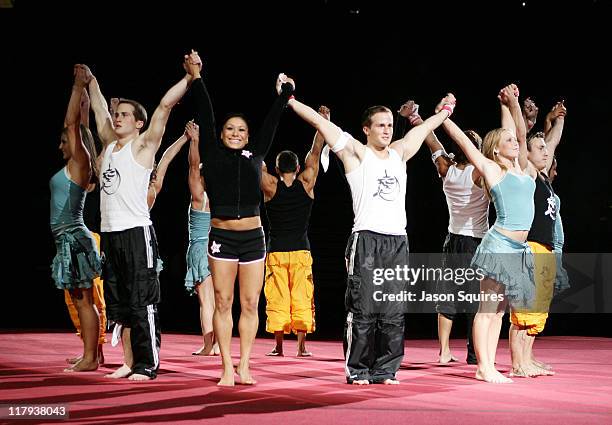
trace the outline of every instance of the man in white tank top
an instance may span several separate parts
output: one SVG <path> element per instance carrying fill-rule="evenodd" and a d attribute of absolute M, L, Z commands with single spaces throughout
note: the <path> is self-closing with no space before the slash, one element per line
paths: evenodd
<path fill-rule="evenodd" d="M 343 163 L 352 194 L 355 219 L 352 233 L 347 246 L 346 256 L 348 269 L 348 280 L 345 300 L 347 311 L 344 342 L 346 379 L 349 384 L 366 385 L 370 383 L 400 384 L 395 375 L 403 359 L 404 317 L 405 306 L 397 302 L 381 301 L 378 281 L 373 271 L 406 266 L 408 258 L 408 245 L 406 233 L 405 197 L 406 185 L 406 162 L 417 152 L 426 136 L 443 122 L 450 114 L 454 106 L 454 97 L 450 95 L 442 99 L 443 109 L 400 139 L 392 143 L 393 129 L 393 113 L 385 106 L 374 106 L 365 111 L 362 121 L 362 128 L 367 138 L 366 146 L 353 138 L 330 121 L 325 120 L 313 109 L 294 99 L 289 99 L 289 106 L 302 118 L 315 127 Z M 393 279 L 389 284 L 397 284 Z"/>
<path fill-rule="evenodd" d="M 426 137 L 425 142 L 432 154 L 432 160 L 443 183 L 442 187 L 446 198 L 449 214 L 448 232 L 443 246 L 444 260 L 444 267 L 467 268 L 474 253 L 488 229 L 488 211 L 489 201 L 479 184 L 480 174 L 469 162 L 464 153 L 460 150 L 454 155 L 448 155 L 433 131 Z M 467 350 L 466 363 L 477 364 L 472 335 L 472 328 L 475 312 L 468 308 L 467 304 L 458 302 L 457 292 L 461 290 L 467 293 L 479 293 L 478 281 L 470 282 L 460 286 L 452 282 L 438 281 L 435 290 L 437 294 L 455 294 L 451 301 L 437 302 L 436 309 L 438 313 L 439 362 L 443 364 L 458 360 L 451 353 L 449 341 L 453 323 L 458 313 L 465 313 L 467 321 Z M 408 100 L 400 109 L 399 114 L 412 125 L 420 125 L 423 121 L 418 112 L 418 105 Z M 482 141 L 479 135 L 471 130 L 466 130 L 466 134 L 479 150 Z"/>
<path fill-rule="evenodd" d="M 185 94 L 193 78 L 188 73 L 165 94 L 153 115 L 148 130 L 141 132 L 147 121 L 146 110 L 137 102 L 125 99 L 120 100 L 112 118 L 97 81 L 86 65 L 75 65 L 88 75 L 91 106 L 94 111 L 98 133 L 103 145 L 100 157 L 101 228 L 104 283 L 108 320 L 116 323 L 114 340 L 121 334 L 124 351 L 124 365 L 107 377 L 116 378 L 128 377 L 134 381 L 143 381 L 155 378 L 159 365 L 159 353 L 161 338 L 157 309 L 160 291 L 156 268 L 158 255 L 157 244 L 147 202 L 147 192 L 155 155 L 161 144 L 162 138 L 171 109 Z"/>

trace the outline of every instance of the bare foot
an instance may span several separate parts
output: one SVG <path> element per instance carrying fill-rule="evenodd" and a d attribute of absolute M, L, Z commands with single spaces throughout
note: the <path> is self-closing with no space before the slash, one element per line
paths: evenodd
<path fill-rule="evenodd" d="M 532 362 L 536 367 L 547 370 L 552 371 L 553 369 L 554 368 L 550 365 L 546 363 L 542 362 L 539 361 L 534 358 L 532 358 Z"/>
<path fill-rule="evenodd" d="M 368 385 L 370 384 L 369 380 L 363 379 L 361 380 L 354 380 L 352 381 L 352 385 L 360 385 L 358 386 Z"/>
<path fill-rule="evenodd" d="M 312 352 L 306 351 L 306 349 L 304 348 L 302 349 L 297 351 L 296 357 L 311 357 L 313 356 Z"/>
<path fill-rule="evenodd" d="M 230 371 L 224 371 L 224 372 L 221 378 L 217 384 L 217 386 L 232 387 L 235 385 L 234 376 L 235 369 Z"/>
<path fill-rule="evenodd" d="M 532 366 L 535 371 L 535 375 L 533 376 L 551 376 L 555 375 L 555 372 L 552 370 L 547 369 L 540 367 L 539 367 L 535 364 L 532 363 Z"/>
<path fill-rule="evenodd" d="M 538 375 L 537 370 L 530 364 L 526 365 L 520 365 L 516 367 L 513 367 L 512 371 L 509 373 L 509 377 L 519 377 L 523 378 L 534 377 Z"/>
<path fill-rule="evenodd" d="M 236 366 L 235 372 L 240 378 L 240 382 L 239 380 L 238 384 L 245 385 L 254 385 L 258 382 L 252 378 L 250 371 L 248 367 L 242 367 L 238 366 L 237 368 Z"/>
<path fill-rule="evenodd" d="M 77 356 L 70 358 L 66 358 L 66 363 L 71 364 L 75 364 L 79 362 L 82 358 L 82 356 Z"/>
<path fill-rule="evenodd" d="M 266 356 L 276 356 L 283 357 L 284 355 L 282 349 L 278 349 L 276 346 L 272 351 L 266 354 Z"/>
<path fill-rule="evenodd" d="M 136 373 L 134 373 L 128 377 L 128 380 L 135 381 L 147 381 L 152 379 L 150 376 L 142 374 Z"/>
<path fill-rule="evenodd" d="M 382 383 L 385 385 L 398 385 L 401 383 L 396 379 L 385 379 Z"/>
<path fill-rule="evenodd" d="M 115 379 L 123 378 L 126 377 L 131 374 L 131 368 L 124 364 L 121 367 L 114 372 L 110 374 L 105 375 L 105 377 Z"/>
<path fill-rule="evenodd" d="M 475 376 L 477 380 L 479 380 L 491 383 L 510 383 L 514 381 L 502 375 L 501 373 L 494 369 L 489 371 L 485 371 L 478 368 Z"/>
<path fill-rule="evenodd" d="M 442 364 L 447 364 L 451 362 L 458 362 L 458 359 L 449 352 L 445 354 L 440 354 L 439 359 L 439 363 Z"/>
<path fill-rule="evenodd" d="M 215 343 L 213 346 L 213 354 L 217 356 L 218 355 L 220 355 L 220 349 L 218 343 Z"/>
<path fill-rule="evenodd" d="M 214 355 L 213 346 L 207 346 L 205 345 L 201 347 L 201 348 L 194 352 L 192 352 L 192 355 L 205 356 L 210 356 Z"/>
<path fill-rule="evenodd" d="M 77 372 L 92 371 L 97 369 L 98 367 L 98 362 L 96 361 L 90 361 L 83 359 L 81 359 L 71 367 L 69 368 L 64 369 L 64 372 Z"/>

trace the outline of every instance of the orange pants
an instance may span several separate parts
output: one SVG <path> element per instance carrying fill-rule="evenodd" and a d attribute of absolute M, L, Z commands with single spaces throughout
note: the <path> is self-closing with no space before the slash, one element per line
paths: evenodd
<path fill-rule="evenodd" d="M 546 246 L 536 242 L 528 242 L 534 255 L 534 263 L 535 267 L 534 274 L 536 290 L 536 294 L 533 306 L 528 310 L 522 311 L 512 310 L 510 317 L 511 323 L 523 329 L 527 329 L 527 334 L 533 336 L 537 335 L 543 331 L 548 316 L 548 312 L 553 294 L 556 275 L 556 256 Z"/>
<path fill-rule="evenodd" d="M 309 250 L 286 252 L 272 252 L 267 255 L 264 293 L 266 297 L 266 312 L 267 316 L 266 331 L 271 333 L 283 331 L 285 333 L 304 331 L 311 334 L 315 329 L 315 311 L 313 294 L 314 290 L 312 271 L 312 258 Z"/>
<path fill-rule="evenodd" d="M 106 325 L 107 321 L 106 316 L 106 311 L 103 288 L 103 282 L 99 277 L 94 279 L 92 290 L 94 303 L 100 315 L 100 331 L 98 344 L 102 344 L 106 342 Z M 72 321 L 77 331 L 77 335 L 81 335 L 80 321 L 77 310 L 73 302 L 69 290 L 65 290 L 65 301 Z M 94 232 L 91 232 L 99 249 L 100 249 L 100 235 Z"/>

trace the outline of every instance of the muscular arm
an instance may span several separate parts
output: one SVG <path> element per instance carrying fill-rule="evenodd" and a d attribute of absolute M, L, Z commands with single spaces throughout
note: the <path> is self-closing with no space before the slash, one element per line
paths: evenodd
<path fill-rule="evenodd" d="M 332 122 L 325 119 L 316 111 L 308 106 L 294 99 L 290 99 L 288 104 L 294 111 L 301 118 L 316 129 L 322 136 L 326 144 L 333 150 L 343 134 L 342 130 Z M 365 146 L 355 139 L 350 138 L 342 149 L 336 153 L 339 159 L 343 162 L 346 172 L 350 172 L 354 168 L 359 165 L 361 159 L 365 151 Z"/>
<path fill-rule="evenodd" d="M 317 131 L 315 134 L 311 148 L 307 154 L 305 160 L 305 166 L 303 171 L 298 178 L 302 181 L 307 192 L 312 195 L 312 191 L 315 185 L 318 174 L 321 154 L 325 141 L 322 135 Z M 328 120 L 330 119 L 330 110 L 325 106 L 321 106 L 318 111 L 321 116 Z"/>
<path fill-rule="evenodd" d="M 261 190 L 264 194 L 264 202 L 267 202 L 274 197 L 277 187 L 278 179 L 274 176 L 268 173 L 266 164 L 262 162 L 262 175 L 260 185 Z"/>
<path fill-rule="evenodd" d="M 165 129 L 166 124 L 168 120 L 170 112 L 187 91 L 192 81 L 192 75 L 186 74 L 183 78 L 168 90 L 161 100 L 160 103 L 154 112 L 151 118 L 149 127 L 142 135 L 146 148 L 150 150 L 154 153 L 159 149 Z"/>
<path fill-rule="evenodd" d="M 435 132 L 430 132 L 425 139 L 425 143 L 432 154 L 440 150 L 444 152 L 444 154 L 437 157 L 434 163 L 439 176 L 443 178 L 445 177 L 449 167 L 451 166 L 453 162 L 448 156 L 443 146 L 435 134 Z M 418 105 L 411 100 L 409 100 L 401 106 L 399 113 L 397 128 L 402 132 L 397 134 L 402 138 L 405 134 L 406 123 L 409 123 L 414 126 L 421 125 L 424 121 L 418 113 Z"/>
<path fill-rule="evenodd" d="M 96 78 L 92 77 L 89 83 L 89 93 L 91 100 L 91 107 L 94 113 L 97 131 L 103 146 L 103 151 L 106 146 L 117 139 L 114 129 L 112 118 L 108 109 L 108 105 L 101 91 L 100 87 Z"/>
<path fill-rule="evenodd" d="M 449 112 L 445 110 L 442 110 L 427 119 L 421 124 L 413 128 L 402 138 L 392 143 L 391 147 L 397 150 L 401 154 L 403 162 L 409 160 L 418 151 L 428 135 L 448 118 Z"/>
<path fill-rule="evenodd" d="M 545 130 L 548 129 L 545 133 L 545 140 L 549 155 L 546 166 L 546 171 L 548 172 L 552 165 L 556 150 L 560 142 L 562 136 L 564 125 L 564 120 L 566 113 L 566 109 L 563 102 L 558 102 L 553 108 L 551 112 L 546 116 L 545 125 Z"/>

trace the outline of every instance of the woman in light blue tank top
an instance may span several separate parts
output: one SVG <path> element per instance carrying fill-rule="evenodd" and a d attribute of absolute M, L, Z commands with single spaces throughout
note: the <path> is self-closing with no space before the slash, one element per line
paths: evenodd
<path fill-rule="evenodd" d="M 191 354 L 196 355 L 219 355 L 219 346 L 215 341 L 213 330 L 213 315 L 215 306 L 213 282 L 208 263 L 208 255 L 207 251 L 211 217 L 201 167 L 199 149 L 199 130 L 198 125 L 191 121 L 186 126 L 186 136 L 190 138 L 189 157 L 189 175 L 188 180 L 191 196 L 189 212 L 189 246 L 187 252 L 187 270 L 185 280 L 185 287 L 190 294 L 197 293 L 200 307 L 200 317 L 203 339 L 203 346 Z"/>
<path fill-rule="evenodd" d="M 59 147 L 67 164 L 50 179 L 51 196 L 50 209 L 50 225 L 55 241 L 57 252 L 53 260 L 51 268 L 56 287 L 63 290 L 68 289 L 73 302 L 76 307 L 81 325 L 81 334 L 84 346 L 83 356 L 65 372 L 91 371 L 98 368 L 98 344 L 100 319 L 93 300 L 93 279 L 100 275 L 101 266 L 99 253 L 94 238 L 85 225 L 83 219 L 83 210 L 88 186 L 93 182 L 95 166 L 95 151 L 91 135 L 86 127 L 79 125 L 80 111 L 80 101 L 85 89 L 86 83 L 83 72 L 77 72 L 69 103 Z M 83 138 L 91 138 L 87 140 L 92 150 L 88 151 Z"/>
<path fill-rule="evenodd" d="M 484 237 L 472 260 L 472 266 L 481 277 L 479 310 L 475 317 L 473 333 L 478 365 L 476 379 L 496 383 L 513 382 L 495 369 L 495 354 L 504 312 L 509 302 L 517 306 L 529 305 L 534 296 L 535 290 L 533 282 L 533 260 L 528 246 L 525 242 L 534 214 L 533 196 L 535 187 L 534 178 L 523 173 L 518 163 L 519 145 L 515 134 L 524 139 L 525 131 L 517 96 L 518 90 L 513 84 L 502 89 L 499 96 L 503 113 L 502 124 L 506 127 L 490 131 L 484 138 L 482 152 L 477 149 L 458 126 L 448 119 L 443 123 L 445 129 L 465 153 L 469 160 L 483 177 L 484 185 L 496 208 L 497 220 Z"/>

